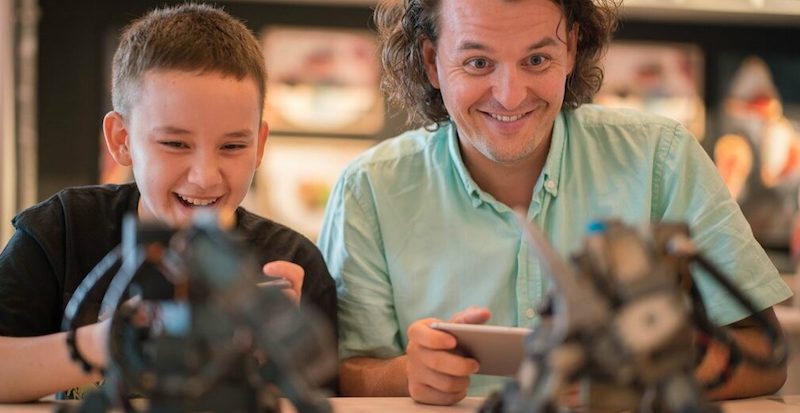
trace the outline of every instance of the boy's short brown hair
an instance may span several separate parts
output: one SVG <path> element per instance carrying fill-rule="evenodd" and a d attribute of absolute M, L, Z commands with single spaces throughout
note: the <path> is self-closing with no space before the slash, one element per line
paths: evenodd
<path fill-rule="evenodd" d="M 136 20 L 124 29 L 113 60 L 112 75 L 112 99 L 114 110 L 124 117 L 128 115 L 144 74 L 151 70 L 177 70 L 202 73 L 213 72 L 233 76 L 238 80 L 251 77 L 257 84 L 260 94 L 260 107 L 263 108 L 266 85 L 266 72 L 264 60 L 259 44 L 250 30 L 241 22 L 220 9 L 205 4 L 186 4 L 178 6 L 156 9 Z"/>

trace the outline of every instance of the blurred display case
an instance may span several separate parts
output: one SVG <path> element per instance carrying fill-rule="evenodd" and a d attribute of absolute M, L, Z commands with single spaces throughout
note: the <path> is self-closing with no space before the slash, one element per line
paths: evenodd
<path fill-rule="evenodd" d="M 727 2 L 656 0 L 625 0 L 622 24 L 605 59 L 606 80 L 596 99 L 597 103 L 638 108 L 676 119 L 693 132 L 715 162 L 732 195 L 737 199 L 758 241 L 762 244 L 781 272 L 795 272 L 791 256 L 793 230 L 798 212 L 798 187 L 800 183 L 800 44 L 790 40 L 800 35 L 800 2 L 793 0 L 789 2 L 734 0 Z M 800 247 L 800 231 L 796 244 Z"/>

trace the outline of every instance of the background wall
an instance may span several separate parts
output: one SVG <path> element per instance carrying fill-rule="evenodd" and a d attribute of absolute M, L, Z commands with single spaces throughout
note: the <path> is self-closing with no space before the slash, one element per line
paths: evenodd
<path fill-rule="evenodd" d="M 15 212 L 16 206 L 16 162 L 14 93 L 7 93 L 14 89 L 14 48 L 13 44 L 14 34 L 14 22 L 13 18 L 14 2 L 4 0 L 0 5 L 0 91 L 4 91 L 0 96 L 0 245 L 4 245 L 11 235 L 11 227 L 8 223 Z"/>
<path fill-rule="evenodd" d="M 99 160 L 105 148 L 100 145 L 100 122 L 105 112 L 109 110 L 107 70 L 116 38 L 123 25 L 154 7 L 177 1 L 129 0 L 108 1 L 92 0 L 65 2 L 57 0 L 40 0 L 41 7 L 38 96 L 38 199 L 44 199 L 65 186 L 93 184 L 99 181 Z M 623 21 L 615 39 L 628 41 L 689 44 L 700 51 L 702 57 L 701 90 L 705 113 L 705 135 L 712 138 L 703 141 L 710 153 L 714 140 L 725 130 L 723 111 L 731 77 L 731 59 L 756 54 L 777 63 L 771 67 L 775 79 L 790 79 L 781 85 L 779 91 L 788 108 L 800 103 L 800 82 L 797 75 L 800 53 L 800 44 L 792 39 L 800 39 L 800 15 L 761 12 L 750 15 L 706 10 L 701 13 L 673 13 L 670 9 L 656 14 L 646 8 L 663 4 L 674 5 L 672 0 L 626 0 L 631 6 L 623 11 Z M 227 1 L 218 3 L 234 15 L 243 19 L 256 32 L 267 26 L 279 25 L 336 28 L 369 29 L 375 0 L 337 0 L 263 1 Z M 775 259 L 782 271 L 789 269 L 787 232 L 798 202 L 793 198 L 791 208 L 776 214 L 768 211 L 766 215 L 781 215 L 781 221 L 772 222 L 785 230 L 780 236 L 760 239 L 766 247 L 778 252 Z M 356 138 L 383 139 L 403 130 L 404 116 L 390 109 L 384 126 L 379 132 Z M 746 0 L 734 0 L 744 8 Z"/>
<path fill-rule="evenodd" d="M 43 199 L 66 186 L 98 183 L 98 160 L 103 149 L 99 144 L 101 118 L 110 107 L 106 97 L 110 88 L 105 79 L 113 47 L 109 42 L 116 38 L 123 26 L 133 19 L 158 6 L 181 2 L 170 1 L 132 0 L 63 2 L 59 0 L 41 0 L 39 70 L 39 135 L 38 198 Z M 368 28 L 372 10 L 367 6 L 326 6 L 302 4 L 283 4 L 229 1 L 218 3 L 232 14 L 242 19 L 255 32 L 268 25 L 288 25 L 345 28 Z M 383 130 L 375 135 L 379 138 L 385 137 L 400 129 L 401 118 L 394 116 Z"/>

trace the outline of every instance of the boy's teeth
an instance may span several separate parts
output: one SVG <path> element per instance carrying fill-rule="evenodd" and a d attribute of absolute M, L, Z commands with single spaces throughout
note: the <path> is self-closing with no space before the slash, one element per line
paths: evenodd
<path fill-rule="evenodd" d="M 178 195 L 180 199 L 190 204 L 197 206 L 206 206 L 214 203 L 218 199 L 200 199 L 188 197 L 180 195 Z"/>
<path fill-rule="evenodd" d="M 523 115 L 507 116 L 495 114 L 490 114 L 490 116 L 496 120 L 503 122 L 512 122 L 518 120 L 523 117 Z"/>

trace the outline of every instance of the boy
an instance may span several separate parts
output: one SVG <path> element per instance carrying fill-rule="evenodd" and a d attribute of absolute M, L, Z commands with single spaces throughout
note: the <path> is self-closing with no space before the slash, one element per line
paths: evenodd
<path fill-rule="evenodd" d="M 233 217 L 237 229 L 259 253 L 265 274 L 287 278 L 294 284 L 289 298 L 315 304 L 336 328 L 336 302 L 334 286 L 321 255 L 309 240 L 285 227 L 252 214 L 239 207 L 263 155 L 269 127 L 262 119 L 266 74 L 262 55 L 253 34 L 241 23 L 219 9 L 203 5 L 184 5 L 152 11 L 124 30 L 113 64 L 112 96 L 114 109 L 103 119 L 103 130 L 108 149 L 117 163 L 132 166 L 135 183 L 65 189 L 49 199 L 19 214 L 13 221 L 16 232 L 0 256 L 0 402 L 26 401 L 101 379 L 98 374 L 84 374 L 78 364 L 71 360 L 65 342 L 65 333 L 58 331 L 65 307 L 79 282 L 106 253 L 119 243 L 122 218 L 127 212 L 137 212 L 139 220 L 158 220 L 176 227 L 187 223 L 197 208 L 210 208 Z M 108 322 L 98 323 L 88 324 L 77 330 L 76 338 L 81 354 L 94 366 L 104 366 Z M 87 297 L 96 312 L 104 291 Z"/>

